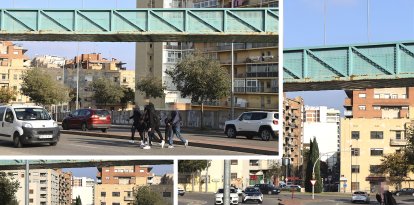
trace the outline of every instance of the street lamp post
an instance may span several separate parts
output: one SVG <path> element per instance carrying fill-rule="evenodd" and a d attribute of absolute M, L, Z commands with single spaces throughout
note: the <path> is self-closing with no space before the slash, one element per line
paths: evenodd
<path fill-rule="evenodd" d="M 331 152 L 323 153 L 324 154 L 319 153 L 319 157 L 318 158 L 313 165 L 312 174 L 312 180 L 315 180 L 315 167 L 317 163 L 321 158 L 323 156 L 328 155 L 326 154 L 336 153 L 336 151 Z M 312 199 L 314 199 L 314 184 L 317 182 L 313 183 L 312 184 Z"/>

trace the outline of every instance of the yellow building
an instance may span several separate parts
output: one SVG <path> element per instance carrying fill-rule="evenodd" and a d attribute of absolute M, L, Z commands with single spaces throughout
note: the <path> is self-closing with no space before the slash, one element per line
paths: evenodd
<path fill-rule="evenodd" d="M 341 192 L 349 192 L 359 190 L 375 193 L 385 190 L 394 190 L 394 186 L 390 185 L 388 177 L 382 174 L 378 173 L 378 167 L 381 163 L 382 156 L 400 151 L 407 143 L 405 132 L 406 127 L 410 124 L 410 119 L 385 119 L 375 118 L 371 119 L 357 118 L 341 120 L 341 168 L 340 173 L 341 177 L 340 182 Z M 410 179 L 402 183 L 402 188 L 414 186 L 414 176 L 411 172 Z"/>
<path fill-rule="evenodd" d="M 133 193 L 133 189 L 136 185 L 132 184 L 128 184 L 124 185 L 120 184 L 98 184 L 95 188 L 95 203 L 98 204 L 104 204 L 111 205 L 109 204 L 129 205 L 133 205 L 134 199 Z"/>

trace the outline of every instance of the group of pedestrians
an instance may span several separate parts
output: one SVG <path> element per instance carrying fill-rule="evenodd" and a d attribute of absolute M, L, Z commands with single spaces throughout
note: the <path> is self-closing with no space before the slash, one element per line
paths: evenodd
<path fill-rule="evenodd" d="M 181 120 L 181 116 L 178 110 L 172 111 L 170 115 L 164 120 L 166 126 L 165 129 L 165 136 L 164 140 L 160 128 L 160 119 L 155 109 L 154 104 L 150 102 L 149 104 L 145 106 L 143 114 L 140 110 L 139 107 L 134 109 L 133 114 L 129 119 L 133 119 L 133 124 L 131 130 L 131 138 L 130 142 L 135 144 L 135 133 L 137 130 L 141 138 L 140 146 L 144 149 L 151 149 L 152 144 L 153 140 L 159 142 L 161 148 L 164 148 L 166 141 L 168 144 L 168 148 L 174 148 L 173 144 L 173 140 L 174 134 L 182 141 L 187 148 L 188 144 L 188 140 L 184 139 L 181 135 L 180 130 Z"/>

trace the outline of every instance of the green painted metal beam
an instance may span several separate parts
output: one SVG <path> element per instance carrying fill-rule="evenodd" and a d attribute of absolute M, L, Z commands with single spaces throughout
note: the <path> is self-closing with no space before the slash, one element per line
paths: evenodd
<path fill-rule="evenodd" d="M 73 9 L 0 9 L 0 39 L 16 41 L 72 41 L 145 42 L 191 41 L 196 42 L 278 42 L 279 21 L 278 8 L 216 8 L 202 9 L 198 8 L 166 9 L 153 8 L 149 9 L 83 9 L 79 10 Z"/>
<path fill-rule="evenodd" d="M 65 168 L 72 168 L 93 167 L 115 166 L 138 165 L 164 165 L 173 164 L 173 160 L 29 160 L 30 168 L 33 169 L 42 169 Z M 0 160 L 0 171 L 5 170 L 12 170 L 25 169 L 25 165 L 26 161 L 24 160 Z"/>
<path fill-rule="evenodd" d="M 399 87 L 414 86 L 414 42 L 393 42 L 389 43 L 365 44 L 337 46 L 315 47 L 284 49 L 284 63 L 283 67 L 284 91 L 290 91 L 323 90 L 354 89 L 376 87 Z"/>

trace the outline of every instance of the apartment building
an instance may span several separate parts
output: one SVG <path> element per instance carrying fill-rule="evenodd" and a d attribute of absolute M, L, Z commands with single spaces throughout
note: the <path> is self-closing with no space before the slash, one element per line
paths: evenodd
<path fill-rule="evenodd" d="M 267 174 L 269 170 L 273 164 L 278 162 L 274 160 L 255 160 L 230 160 L 231 178 L 231 183 L 237 187 L 243 189 L 249 186 L 253 186 L 260 183 L 273 183 L 277 185 L 279 182 L 277 177 L 273 178 Z M 187 173 L 178 173 L 179 181 L 179 186 L 183 187 L 186 191 L 204 192 L 206 190 L 205 183 L 207 177 L 207 192 L 216 192 L 218 189 L 223 188 L 224 160 L 211 160 L 209 168 L 202 171 L 200 175 L 196 177 L 194 187 L 192 185 L 191 178 L 191 174 Z"/>
<path fill-rule="evenodd" d="M 304 100 L 300 97 L 295 97 L 294 99 L 290 99 L 285 97 L 284 100 L 284 121 L 283 127 L 284 131 L 283 135 L 284 139 L 283 153 L 283 157 L 289 159 L 290 165 L 288 171 L 288 176 L 296 175 L 297 177 L 302 172 L 298 169 L 303 163 L 303 156 L 304 120 Z"/>
<path fill-rule="evenodd" d="M 95 198 L 94 193 L 95 195 L 95 180 L 91 178 L 85 177 L 73 177 L 71 178 L 72 190 L 72 201 L 74 202 L 78 196 L 81 198 L 82 204 L 87 205 L 93 205 L 95 204 L 94 200 Z"/>
<path fill-rule="evenodd" d="M 39 56 L 36 56 L 31 62 L 31 67 L 46 68 L 59 68 L 63 69 L 65 65 L 66 61 L 67 60 L 63 57 L 48 55 L 43 55 Z"/>
<path fill-rule="evenodd" d="M 234 46 L 235 51 L 234 56 L 234 73 L 235 78 L 234 83 L 235 105 L 236 109 L 247 110 L 247 109 L 276 110 L 278 106 L 278 52 L 277 43 L 235 43 Z M 181 98 L 180 93 L 172 83 L 172 80 L 165 74 L 165 70 L 170 69 L 186 55 L 196 50 L 203 52 L 220 62 L 223 67 L 231 73 L 231 43 L 203 43 L 175 42 L 171 43 L 137 43 L 136 50 L 137 55 L 136 68 L 136 78 L 148 76 L 161 76 L 163 81 L 167 88 L 165 97 L 152 100 L 158 108 L 166 108 L 173 104 L 180 109 L 186 109 L 185 104 L 191 104 L 190 98 Z M 227 0 L 195 0 L 191 1 L 173 0 L 163 1 L 141 0 L 136 2 L 138 8 L 149 7 L 178 8 L 193 7 L 197 8 L 216 7 L 231 7 L 231 1 Z M 257 0 L 253 1 L 248 1 L 236 0 L 235 7 L 241 6 L 246 7 L 278 7 L 278 1 L 261 1 Z M 230 95 L 226 98 L 210 103 L 206 103 L 206 109 L 229 109 L 231 105 Z M 145 98 L 139 93 L 136 97 L 136 101 L 139 105 L 145 103 Z M 191 109 L 200 109 L 198 105 L 193 105 Z"/>
<path fill-rule="evenodd" d="M 100 78 L 106 78 L 118 85 L 130 88 L 135 91 L 135 70 L 126 70 L 123 66 L 122 68 L 123 63 L 115 59 L 108 60 L 102 57 L 101 54 L 91 53 L 93 54 L 83 54 L 67 61 L 65 67 L 63 75 L 64 77 L 64 83 L 72 90 L 76 91 L 78 78 L 77 72 L 77 68 L 79 65 L 79 107 L 88 107 L 95 108 L 104 106 L 102 105 L 97 105 L 93 98 L 94 93 L 91 86 L 92 82 Z M 124 105 L 118 103 L 116 104 L 107 105 L 107 109 L 116 110 L 124 108 L 125 109 L 132 109 L 132 104 Z M 75 105 L 71 105 L 71 110 L 74 110 Z M 57 78 L 61 75 L 57 76 Z"/>
<path fill-rule="evenodd" d="M 52 205 L 71 204 L 71 198 L 68 198 L 70 192 L 70 182 L 68 185 L 67 177 L 71 177 L 71 173 L 62 173 L 61 170 L 45 169 L 34 169 L 29 171 L 29 204 L 44 205 Z M 6 171 L 6 173 L 11 173 L 15 180 L 19 181 L 20 186 L 16 194 L 17 200 L 24 203 L 25 191 L 25 170 L 12 170 L 10 171 Z"/>
<path fill-rule="evenodd" d="M 72 187 L 71 183 L 72 173 L 70 172 L 64 172 L 60 169 L 56 171 L 59 173 L 59 201 L 60 205 L 71 205 L 72 203 Z"/>
<path fill-rule="evenodd" d="M 0 41 L 0 87 L 4 87 L 16 90 L 17 94 L 14 99 L 12 99 L 10 103 L 26 103 L 31 102 L 29 98 L 21 93 L 20 90 L 22 82 L 22 76 L 29 67 L 30 63 L 29 57 L 24 54 L 28 51 L 21 46 L 13 43 L 9 41 Z"/>
<path fill-rule="evenodd" d="M 132 205 L 135 199 L 133 193 L 135 187 L 140 186 L 151 184 L 153 183 L 152 179 L 155 175 L 151 171 L 152 167 L 135 165 L 136 166 L 120 166 L 102 167 L 98 168 L 98 173 L 97 175 L 98 183 L 95 188 L 95 204 L 106 205 L 118 204 L 121 205 Z"/>
<path fill-rule="evenodd" d="M 389 88 L 357 90 L 345 91 L 348 97 L 345 101 L 344 107 L 346 108 L 345 117 L 341 122 L 341 187 L 342 191 L 350 192 L 356 190 L 362 190 L 374 192 L 378 192 L 382 190 L 393 190 L 394 186 L 390 186 L 389 177 L 378 172 L 378 167 L 381 163 L 382 156 L 398 152 L 407 144 L 406 135 L 406 130 L 414 117 L 413 108 L 414 89 L 411 87 L 406 88 Z M 407 181 L 403 182 L 402 187 L 410 187 L 414 185 L 413 175 L 411 175 Z"/>
<path fill-rule="evenodd" d="M 318 141 L 319 151 L 323 155 L 321 159 L 327 162 L 329 167 L 331 167 L 336 163 L 337 159 L 337 153 L 340 149 L 340 111 L 335 109 L 329 108 L 325 106 L 305 106 L 303 133 L 304 139 L 303 143 L 305 147 L 309 147 L 309 141 L 314 138 Z"/>

